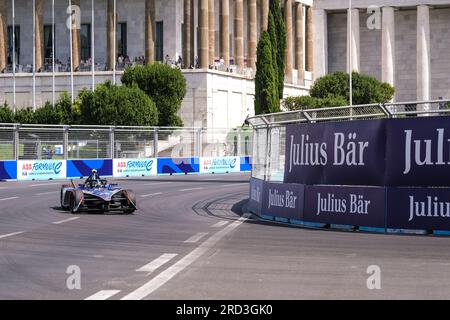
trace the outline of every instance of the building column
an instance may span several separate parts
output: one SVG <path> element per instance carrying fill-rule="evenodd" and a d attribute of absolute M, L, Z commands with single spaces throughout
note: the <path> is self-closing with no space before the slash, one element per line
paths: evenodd
<path fill-rule="evenodd" d="M 301 2 L 296 2 L 295 5 L 295 36 L 295 66 L 298 71 L 298 77 L 297 75 L 299 85 L 305 85 L 305 76 L 304 69 L 305 71 L 304 60 L 304 27 L 303 10 L 303 6 Z"/>
<path fill-rule="evenodd" d="M 256 0 L 248 0 L 248 40 L 249 46 L 248 53 L 249 67 L 256 71 L 257 37 L 257 5 Z"/>
<path fill-rule="evenodd" d="M 184 39 L 183 48 L 183 60 L 186 68 L 189 68 L 190 65 L 193 64 L 193 48 L 192 44 L 193 38 L 192 39 L 193 31 L 193 17 L 191 13 L 192 11 L 192 7 L 194 0 L 184 0 L 184 5 L 183 9 L 184 15 L 183 22 L 184 20 L 183 27 L 183 35 Z"/>
<path fill-rule="evenodd" d="M 198 27 L 199 33 L 198 31 L 199 37 L 199 67 L 202 69 L 208 69 L 209 55 L 209 14 L 208 12 L 209 0 L 199 0 L 198 7 Z"/>
<path fill-rule="evenodd" d="M 81 55 L 81 44 L 80 31 L 79 26 L 74 26 L 72 29 L 72 53 L 73 71 L 77 71 L 80 65 Z M 72 5 L 74 6 L 78 6 L 80 9 L 80 0 L 72 0 Z"/>
<path fill-rule="evenodd" d="M 309 5 L 306 9 L 306 60 L 305 67 L 306 71 L 313 73 L 318 77 L 325 75 L 328 71 L 328 63 L 327 50 L 328 46 L 327 23 L 327 14 L 325 10 L 314 10 Z M 316 25 L 312 22 L 316 22 Z"/>
<path fill-rule="evenodd" d="M 153 63 L 156 59 L 155 54 L 155 0 L 145 0 L 145 49 L 146 63 L 149 64 Z"/>
<path fill-rule="evenodd" d="M 114 0 L 107 0 L 107 67 L 109 71 L 113 70 L 116 59 L 114 55 L 113 49 L 116 45 L 114 39 Z"/>
<path fill-rule="evenodd" d="M 234 57 L 235 61 L 235 64 L 241 68 L 244 68 L 244 4 L 243 0 L 235 0 L 235 10 L 234 27 L 235 49 Z"/>
<path fill-rule="evenodd" d="M 36 28 L 35 41 L 35 71 L 40 72 L 43 66 L 44 49 L 43 44 L 43 36 L 44 28 L 43 24 L 44 6 L 44 0 L 36 0 L 35 17 Z"/>
<path fill-rule="evenodd" d="M 430 100 L 430 32 L 429 11 L 429 7 L 424 5 L 419 5 L 417 8 L 417 101 L 425 101 Z M 429 108 L 429 106 L 424 106 L 424 108 Z"/>
<path fill-rule="evenodd" d="M 395 60 L 395 20 L 394 9 L 391 7 L 383 7 L 382 12 L 382 81 L 394 86 L 395 76 L 394 72 Z"/>
<path fill-rule="evenodd" d="M 6 0 L 0 0 L 0 73 L 4 71 L 7 65 L 7 45 L 8 47 L 7 40 L 8 42 L 7 35 L 7 13 L 8 1 Z"/>
<path fill-rule="evenodd" d="M 261 0 L 261 6 L 260 11 L 261 15 L 260 20 L 261 18 L 261 31 L 267 31 L 268 25 L 269 6 L 269 0 Z"/>
<path fill-rule="evenodd" d="M 347 70 L 348 72 L 352 71 L 359 72 L 360 68 L 360 32 L 359 13 L 359 9 L 352 9 L 351 12 L 348 9 L 347 18 Z M 351 31 L 350 28 L 350 14 L 351 16 Z M 349 60 L 351 55 L 351 61 Z"/>
<path fill-rule="evenodd" d="M 221 9 L 220 18 L 221 16 L 220 23 L 221 26 L 220 31 L 220 44 L 221 56 L 224 60 L 225 66 L 229 66 L 230 58 L 230 28 L 229 23 L 230 13 L 229 4 L 229 0 L 221 0 Z"/>
<path fill-rule="evenodd" d="M 210 65 L 214 65 L 215 59 L 215 0 L 209 0 L 208 9 L 209 17 L 208 15 L 209 33 L 209 63 Z"/>
<path fill-rule="evenodd" d="M 311 67 L 313 62 L 314 75 L 313 79 L 317 79 L 327 74 L 328 72 L 328 54 L 327 50 L 328 46 L 327 21 L 327 13 L 324 9 L 313 10 L 312 15 L 307 13 L 311 12 L 308 6 L 306 14 L 307 19 L 306 34 L 307 41 L 306 44 L 306 70 L 311 72 Z M 313 37 L 310 35 L 312 27 L 312 20 L 313 19 L 315 23 L 315 28 L 313 33 Z M 309 43 L 314 36 L 313 44 L 314 58 L 312 56 L 312 52 L 310 52 L 312 45 Z"/>
<path fill-rule="evenodd" d="M 286 39 L 285 62 L 285 67 L 286 83 L 292 83 L 292 73 L 293 65 L 292 61 L 293 57 L 293 45 L 292 22 L 292 0 L 285 0 L 284 7 L 284 17 L 286 29 Z"/>

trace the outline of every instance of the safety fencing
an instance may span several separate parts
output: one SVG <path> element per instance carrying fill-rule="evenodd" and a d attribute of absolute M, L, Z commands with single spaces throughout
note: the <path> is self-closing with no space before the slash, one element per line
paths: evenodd
<path fill-rule="evenodd" d="M 253 166 L 250 193 L 249 209 L 264 219 L 274 220 L 299 225 L 324 228 L 333 227 L 351 230 L 429 234 L 450 234 L 450 118 L 449 101 L 432 101 L 305 110 L 261 116 L 249 119 L 254 128 Z"/>
<path fill-rule="evenodd" d="M 217 173 L 242 172 L 251 170 L 250 156 L 252 151 L 252 129 L 246 127 L 231 129 L 189 128 L 100 126 L 62 126 L 40 125 L 0 124 L 0 180 L 37 180 L 79 178 L 89 175 L 92 169 L 97 169 L 101 176 L 116 177 L 148 176 L 166 174 Z"/>

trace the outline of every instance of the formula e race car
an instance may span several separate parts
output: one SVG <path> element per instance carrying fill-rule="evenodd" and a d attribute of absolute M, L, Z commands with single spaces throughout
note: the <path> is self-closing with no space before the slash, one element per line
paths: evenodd
<path fill-rule="evenodd" d="M 136 202 L 136 197 L 132 191 L 121 188 L 116 184 L 108 184 L 107 180 L 103 179 L 88 180 L 84 184 L 80 184 L 76 187 L 72 180 L 70 185 L 64 185 L 61 187 L 60 200 L 62 209 L 71 211 L 72 213 L 92 211 L 105 212 L 121 212 L 125 214 L 131 214 L 137 209 Z"/>

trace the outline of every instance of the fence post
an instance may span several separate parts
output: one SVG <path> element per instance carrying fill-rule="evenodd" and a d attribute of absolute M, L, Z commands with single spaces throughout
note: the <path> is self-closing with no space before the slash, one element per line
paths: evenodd
<path fill-rule="evenodd" d="M 110 155 L 111 159 L 114 159 L 115 157 L 115 142 L 114 133 L 115 127 L 111 127 L 110 130 Z M 98 150 L 97 151 L 98 153 Z"/>
<path fill-rule="evenodd" d="M 269 175 L 270 166 L 271 152 L 271 138 L 269 126 L 267 124 L 266 129 L 266 145 L 265 162 L 264 167 L 265 165 L 264 176 L 264 181 L 267 181 L 267 179 Z"/>
<path fill-rule="evenodd" d="M 64 160 L 68 160 L 68 148 L 69 142 L 68 144 L 69 138 L 68 139 L 69 131 L 69 126 L 64 126 L 63 131 L 64 129 L 63 136 L 63 154 Z"/>
<path fill-rule="evenodd" d="M 154 140 L 153 138 L 154 144 L 154 157 L 157 158 L 158 158 L 158 142 L 159 138 L 158 135 L 158 128 L 155 127 L 154 130 Z"/>
<path fill-rule="evenodd" d="M 196 154 L 198 157 L 202 157 L 202 137 L 202 130 L 201 128 L 197 130 L 196 145 L 197 145 L 196 150 Z"/>
<path fill-rule="evenodd" d="M 17 162 L 19 159 L 20 148 L 19 139 L 19 131 L 20 125 L 15 125 L 14 128 L 14 158 Z"/>
<path fill-rule="evenodd" d="M 241 143 L 242 142 L 241 139 L 241 128 L 238 128 L 237 131 L 237 151 L 236 149 L 237 156 L 242 156 Z"/>

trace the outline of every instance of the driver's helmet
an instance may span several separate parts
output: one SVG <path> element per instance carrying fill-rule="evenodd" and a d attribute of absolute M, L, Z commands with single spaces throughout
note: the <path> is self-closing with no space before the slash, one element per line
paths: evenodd
<path fill-rule="evenodd" d="M 92 169 L 92 174 L 97 174 L 97 170 L 96 169 Z"/>

